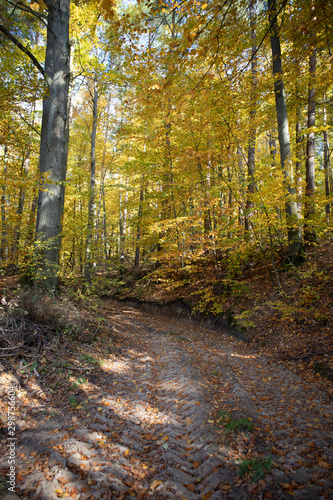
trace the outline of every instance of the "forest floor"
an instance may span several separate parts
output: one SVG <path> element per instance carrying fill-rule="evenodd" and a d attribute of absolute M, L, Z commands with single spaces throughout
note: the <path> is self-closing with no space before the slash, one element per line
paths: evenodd
<path fill-rule="evenodd" d="M 43 352 L 34 364 L 3 358 L 1 368 L 1 414 L 6 415 L 6 399 L 11 385 L 16 386 L 16 491 L 20 498 L 54 500 L 58 498 L 85 499 L 201 499 L 285 499 L 289 498 L 312 499 L 333 498 L 333 441 L 332 437 L 333 405 L 325 387 L 320 387 L 291 372 L 286 365 L 258 352 L 242 340 L 235 338 L 229 332 L 183 318 L 157 311 L 147 312 L 123 303 L 102 299 L 95 301 L 96 312 L 106 320 L 95 341 L 91 344 L 91 335 L 97 332 L 92 322 L 88 336 L 63 342 Z M 18 497 L 6 494 L 9 469 L 8 462 L 8 433 L 2 438 L 0 468 L 3 485 L 2 496 L 7 500 Z M 3 420 L 3 431 L 9 430 Z"/>
<path fill-rule="evenodd" d="M 17 277 L 2 279 L 2 314 L 0 343 L 4 353 L 16 335 L 26 335 L 27 347 L 20 356 L 2 356 L 0 366 L 0 454 L 0 497 L 9 500 L 17 497 L 8 493 L 11 449 L 8 445 L 15 439 L 15 471 L 16 493 L 20 498 L 52 500 L 59 498 L 82 499 L 212 499 L 324 499 L 333 497 L 333 386 L 332 382 L 333 280 L 333 243 L 328 243 L 309 252 L 307 261 L 295 270 L 279 270 L 283 288 L 279 290 L 272 286 L 267 268 L 259 259 L 248 260 L 234 277 L 216 277 L 216 269 L 206 261 L 192 269 L 161 269 L 134 279 L 131 273 L 116 275 L 112 280 L 117 296 L 128 301 L 118 302 L 109 297 L 109 280 L 103 298 L 69 301 L 68 292 L 59 302 L 28 294 L 25 303 L 16 304 Z M 217 323 L 203 316 L 193 316 L 184 306 L 212 313 L 221 300 L 225 316 Z M 7 412 L 11 386 L 15 388 L 15 429 L 8 424 Z M 24 314 L 25 309 L 33 312 L 33 320 Z M 228 327 L 225 318 L 234 326 Z"/>

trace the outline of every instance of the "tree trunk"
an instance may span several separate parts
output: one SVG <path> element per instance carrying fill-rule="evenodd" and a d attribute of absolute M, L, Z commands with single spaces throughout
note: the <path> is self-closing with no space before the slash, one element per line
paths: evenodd
<path fill-rule="evenodd" d="M 1 199 L 1 235 L 0 258 L 3 266 L 7 256 L 7 232 L 6 209 L 6 187 L 7 165 L 7 155 L 8 149 L 6 145 L 4 148 L 4 158 L 3 177 L 3 181 Z"/>
<path fill-rule="evenodd" d="M 300 217 L 302 210 L 302 167 L 301 169 L 302 163 L 302 153 L 303 149 L 302 146 L 303 144 L 302 125 L 301 121 L 302 117 L 301 107 L 298 103 L 296 114 L 296 166 L 295 164 L 296 170 L 296 197 L 298 217 Z"/>
<path fill-rule="evenodd" d="M 18 251 L 20 236 L 21 224 L 24 207 L 26 189 L 25 185 L 26 183 L 24 180 L 27 176 L 29 169 L 30 155 L 30 151 L 23 153 L 22 164 L 21 163 L 20 175 L 23 181 L 23 185 L 20 186 L 17 207 L 16 213 L 17 217 L 14 231 L 12 247 L 12 260 L 13 264 L 17 265 L 19 256 L 18 255 Z"/>
<path fill-rule="evenodd" d="M 255 124 L 256 112 L 256 102 L 257 72 L 256 43 L 255 12 L 254 0 L 250 0 L 249 7 L 249 12 L 251 32 L 252 47 L 251 52 L 252 59 L 251 64 L 252 79 L 251 84 L 250 107 L 250 125 L 248 149 L 248 175 L 247 198 L 246 205 L 245 228 L 246 233 L 249 234 L 249 220 L 253 214 L 253 206 L 254 208 L 253 197 L 255 190 L 254 178 L 255 172 L 255 157 L 256 135 L 256 128 Z"/>
<path fill-rule="evenodd" d="M 313 225 L 313 220 L 315 212 L 314 204 L 315 182 L 315 134 L 314 130 L 315 122 L 315 90 L 314 86 L 316 67 L 316 49 L 314 48 L 310 56 L 309 63 L 309 71 L 310 75 L 308 97 L 308 134 L 306 150 L 306 176 L 305 199 L 305 211 L 304 215 L 305 219 L 304 230 L 304 242 L 307 247 L 313 245 L 316 240 L 316 234 Z"/>
<path fill-rule="evenodd" d="M 93 253 L 93 236 L 94 214 L 95 193 L 96 177 L 96 144 L 97 122 L 98 100 L 98 93 L 96 83 L 95 81 L 94 84 L 92 98 L 93 119 L 91 137 L 90 167 L 90 182 L 89 193 L 88 216 L 87 227 L 86 252 L 84 274 L 86 281 L 90 282 L 91 280 Z"/>
<path fill-rule="evenodd" d="M 96 244 L 97 252 L 100 260 L 102 260 L 104 255 L 105 260 L 107 259 L 106 240 L 104 229 L 104 224 L 106 224 L 105 203 L 105 185 L 106 169 L 106 157 L 107 145 L 109 126 L 109 115 L 111 100 L 111 91 L 108 97 L 106 112 L 104 140 L 101 167 L 101 172 L 99 192 L 99 196 L 97 212 L 96 217 L 96 229 L 97 227 Z M 100 245 L 100 239 L 101 240 L 102 248 Z"/>
<path fill-rule="evenodd" d="M 134 268 L 138 268 L 140 264 L 140 249 L 141 227 L 141 223 L 143 207 L 144 193 L 144 176 L 142 176 L 142 179 L 140 191 L 139 205 L 138 216 L 137 230 L 136 239 L 135 257 Z"/>
<path fill-rule="evenodd" d="M 58 283 L 59 260 L 61 241 L 62 222 L 66 173 L 67 167 L 68 143 L 68 95 L 70 74 L 69 14 L 70 0 L 45 0 L 48 11 L 47 43 L 45 61 L 45 70 L 49 87 L 47 96 L 43 99 L 43 108 L 40 153 L 40 188 L 38 198 L 36 229 L 36 248 L 38 255 L 38 260 L 36 268 L 36 282 L 46 285 L 49 290 L 56 290 Z"/>
<path fill-rule="evenodd" d="M 326 108 L 325 106 L 323 110 L 324 120 L 324 130 L 323 134 L 324 150 L 324 161 L 325 183 L 325 194 L 327 202 L 325 207 L 327 222 L 328 224 L 330 221 L 331 206 L 329 201 L 330 197 L 330 173 L 331 169 L 330 165 L 329 144 L 328 132 L 326 128 L 327 124 L 327 119 Z M 325 95 L 324 99 L 327 97 Z"/>
<path fill-rule="evenodd" d="M 128 194 L 127 189 L 124 194 L 124 199 L 122 191 L 120 191 L 119 208 L 119 247 L 120 259 L 121 263 L 125 263 L 125 255 L 126 251 L 125 250 L 126 242 L 127 220 L 127 210 Z"/>
<path fill-rule="evenodd" d="M 300 233 L 297 216 L 297 206 L 294 199 L 295 190 L 292 186 L 293 179 L 292 172 L 292 165 L 290 147 L 290 141 L 288 120 L 283 77 L 280 42 L 278 31 L 276 16 L 276 0 L 268 0 L 269 18 L 271 26 L 271 44 L 273 64 L 274 86 L 276 109 L 278 128 L 278 137 L 280 148 L 280 158 L 281 166 L 284 176 L 284 186 L 286 194 L 285 208 L 288 238 L 288 251 L 290 260 L 294 263 L 298 254 L 302 252 L 302 247 Z"/>

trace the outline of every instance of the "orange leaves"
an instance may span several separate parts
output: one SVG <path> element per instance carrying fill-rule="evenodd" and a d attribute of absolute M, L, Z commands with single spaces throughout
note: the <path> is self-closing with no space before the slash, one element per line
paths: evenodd
<path fill-rule="evenodd" d="M 155 479 L 155 481 L 154 479 L 150 485 L 150 489 L 153 490 L 158 486 L 163 483 L 162 482 L 161 480 Z"/>

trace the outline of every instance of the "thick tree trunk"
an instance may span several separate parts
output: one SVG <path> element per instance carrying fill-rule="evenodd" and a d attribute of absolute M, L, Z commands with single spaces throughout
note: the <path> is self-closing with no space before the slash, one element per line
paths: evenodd
<path fill-rule="evenodd" d="M 304 230 L 304 241 L 305 245 L 309 246 L 313 245 L 316 240 L 316 234 L 313 225 L 313 220 L 315 212 L 314 204 L 315 182 L 315 134 L 314 130 L 315 122 L 315 89 L 314 85 L 316 68 L 316 49 L 314 48 L 310 56 L 309 63 L 309 70 L 310 76 L 308 96 L 308 133 L 306 151 L 306 176 L 305 199 L 305 211 L 304 215 L 305 219 Z"/>
<path fill-rule="evenodd" d="M 45 70 L 49 87 L 47 96 L 43 99 L 43 108 L 40 153 L 40 187 L 38 199 L 36 230 L 36 248 L 38 255 L 38 260 L 36 268 L 36 281 L 40 284 L 44 284 L 51 290 L 56 290 L 58 282 L 59 260 L 61 241 L 62 221 L 64 201 L 64 182 L 66 178 L 68 146 L 68 95 L 70 75 L 69 12 L 70 0 L 45 0 L 48 11 L 47 43 L 45 61 Z"/>
<path fill-rule="evenodd" d="M 300 231 L 298 224 L 296 201 L 293 199 L 295 195 L 295 190 L 292 186 L 293 181 L 292 170 L 292 165 L 290 147 L 290 140 L 288 120 L 282 68 L 280 42 L 277 25 L 276 14 L 276 4 L 275 0 L 268 0 L 269 18 L 271 25 L 271 44 L 273 64 L 274 86 L 276 108 L 278 128 L 278 137 L 280 148 L 280 158 L 281 166 L 284 176 L 284 186 L 286 193 L 285 209 L 287 226 L 288 240 L 288 251 L 291 261 L 294 262 L 297 256 L 302 250 Z"/>
<path fill-rule="evenodd" d="M 95 193 L 96 179 L 96 144 L 97 122 L 98 100 L 98 93 L 96 83 L 95 81 L 94 85 L 92 97 L 93 119 L 91 137 L 90 167 L 90 182 L 89 193 L 88 216 L 87 227 L 86 250 L 84 275 L 86 280 L 90 283 L 91 279 L 93 254 L 93 236 L 94 214 Z"/>

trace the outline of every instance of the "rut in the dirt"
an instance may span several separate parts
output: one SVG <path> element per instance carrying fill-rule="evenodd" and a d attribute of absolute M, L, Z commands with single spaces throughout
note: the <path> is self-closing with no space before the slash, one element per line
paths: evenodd
<path fill-rule="evenodd" d="M 78 417 L 67 415 L 52 417 L 46 420 L 35 429 L 21 432 L 19 450 L 25 475 L 19 485 L 22 498 L 53 500 L 59 498 L 86 499 L 105 499 L 156 498 L 212 500 L 221 499 L 290 498 L 290 491 L 296 498 L 313 499 L 329 498 L 333 482 L 326 465 L 332 457 L 332 443 L 327 440 L 327 430 L 333 410 L 319 390 L 316 394 L 317 403 L 308 409 L 299 404 L 296 410 L 301 427 L 293 436 L 293 409 L 288 407 L 285 421 L 280 413 L 272 417 L 272 405 L 278 410 L 292 394 L 302 389 L 301 385 L 288 370 L 275 371 L 263 358 L 258 366 L 251 357 L 244 357 L 235 350 L 237 343 L 219 332 L 210 331 L 186 321 L 176 321 L 118 306 L 109 312 L 123 353 L 103 365 L 104 373 L 102 377 L 91 377 L 91 383 L 87 390 L 87 402 Z M 253 447 L 264 456 L 269 453 L 266 449 L 273 441 L 274 432 L 279 437 L 274 462 L 273 470 L 259 485 L 249 478 L 242 482 L 237 475 L 239 460 Z M 238 448 L 232 448 L 212 419 L 216 408 L 232 408 L 252 420 L 258 428 L 256 438 L 249 437 L 245 431 L 235 437 Z M 205 368 L 219 372 L 219 387 L 215 389 L 204 376 Z M 260 368 L 263 364 L 268 379 L 274 377 L 275 387 L 262 382 Z M 313 457 L 306 456 L 301 451 L 309 446 Z M 266 418 L 269 429 L 257 426 Z M 321 462 L 313 466 L 315 457 L 321 455 Z M 280 383 L 285 395 L 281 402 Z M 314 428 L 309 429 L 307 415 Z M 256 395 L 259 390 L 263 403 Z M 317 421 L 320 414 L 320 426 Z"/>

